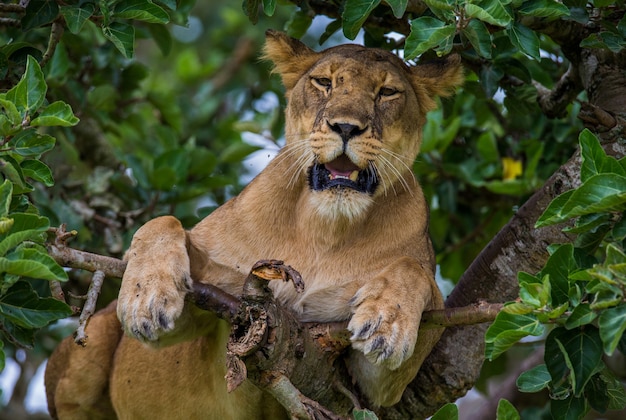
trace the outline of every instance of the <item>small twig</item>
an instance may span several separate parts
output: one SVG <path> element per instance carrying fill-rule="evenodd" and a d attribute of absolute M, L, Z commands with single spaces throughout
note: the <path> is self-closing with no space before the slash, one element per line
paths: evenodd
<path fill-rule="evenodd" d="M 20 20 L 15 19 L 11 18 L 0 17 L 0 26 L 4 26 L 19 27 L 21 24 Z"/>
<path fill-rule="evenodd" d="M 347 388 L 340 380 L 334 380 L 333 385 L 337 390 L 350 399 L 350 400 L 354 406 L 355 410 L 362 410 L 362 407 L 360 402 L 354 393 Z"/>
<path fill-rule="evenodd" d="M 0 13 L 17 13 L 21 14 L 25 13 L 25 6 L 24 6 L 17 4 L 8 4 L 0 3 Z"/>
<path fill-rule="evenodd" d="M 57 261 L 61 266 L 86 270 L 92 272 L 99 270 L 104 272 L 107 277 L 122 278 L 126 266 L 126 262 L 116 258 L 77 250 L 66 246 L 60 246 L 56 244 L 47 243 L 47 248 L 49 255 Z"/>
<path fill-rule="evenodd" d="M 68 293 L 69 297 L 76 300 L 80 300 L 84 301 L 87 299 L 87 295 L 78 295 L 72 292 L 73 291 L 68 291 Z"/>
<path fill-rule="evenodd" d="M 65 302 L 65 296 L 60 283 L 59 281 L 50 281 L 49 284 L 50 289 L 52 297 L 60 301 Z"/>
<path fill-rule="evenodd" d="M 101 290 L 105 276 L 104 272 L 96 270 L 92 278 L 92 281 L 89 287 L 87 295 L 87 299 L 83 307 L 79 320 L 79 324 L 74 339 L 76 343 L 82 346 L 86 346 L 88 337 L 85 331 L 87 325 L 91 317 L 95 312 L 97 300 Z"/>
<path fill-rule="evenodd" d="M 47 48 L 39 64 L 43 68 L 51 59 L 62 36 L 64 31 L 64 27 L 56 19 L 51 26 L 51 30 Z"/>
<path fill-rule="evenodd" d="M 537 101 L 543 113 L 550 118 L 559 118 L 563 117 L 568 105 L 572 103 L 578 94 L 582 89 L 580 78 L 576 66 L 570 65 L 567 71 L 562 75 L 560 79 L 551 90 L 547 88 L 538 82 L 533 80 L 533 85 L 537 91 Z"/>
<path fill-rule="evenodd" d="M 253 44 L 252 40 L 246 37 L 244 37 L 239 39 L 229 60 L 212 76 L 211 80 L 214 90 L 218 90 L 224 87 L 237 73 L 239 69 L 248 57 L 252 54 L 253 48 Z"/>
<path fill-rule="evenodd" d="M 427 311 L 423 313 L 420 325 L 420 329 L 429 329 L 454 326 L 473 325 L 493 321 L 498 313 L 503 307 L 503 303 L 489 303 L 482 301 L 475 304 L 463 307 L 449 308 L 438 310 Z"/>
<path fill-rule="evenodd" d="M 318 402 L 307 397 L 298 390 L 291 382 L 287 376 L 277 372 L 264 372 L 261 377 L 261 383 L 264 389 L 272 395 L 288 412 L 292 419 L 301 419 L 303 420 L 316 419 L 341 420 L 346 418 L 337 415 L 319 404 Z"/>

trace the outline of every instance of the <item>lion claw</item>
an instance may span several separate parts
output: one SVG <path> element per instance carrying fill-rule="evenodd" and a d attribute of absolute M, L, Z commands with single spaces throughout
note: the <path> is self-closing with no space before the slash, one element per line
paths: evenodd
<path fill-rule="evenodd" d="M 136 288 L 130 293 L 126 291 L 120 293 L 118 300 L 118 315 L 124 331 L 129 335 L 145 343 L 157 343 L 162 336 L 173 331 L 177 321 L 183 310 L 186 292 L 177 290 L 171 291 L 164 291 L 162 285 L 157 291 L 153 288 L 141 287 L 141 283 L 136 283 Z"/>
<path fill-rule="evenodd" d="M 353 348 L 361 351 L 371 363 L 384 366 L 392 370 L 396 369 L 412 355 L 417 337 L 415 325 L 419 325 L 419 321 L 412 325 L 405 314 L 401 313 L 399 307 L 386 308 L 380 309 L 378 302 L 366 299 L 359 301 L 355 299 L 353 303 L 359 303 L 353 306 L 353 315 L 348 325 L 348 329 L 352 334 L 351 339 Z"/>

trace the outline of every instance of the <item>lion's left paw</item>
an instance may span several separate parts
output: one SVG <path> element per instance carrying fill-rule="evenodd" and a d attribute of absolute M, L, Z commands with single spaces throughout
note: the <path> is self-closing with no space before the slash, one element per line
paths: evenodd
<path fill-rule="evenodd" d="M 372 364 L 381 364 L 392 370 L 396 369 L 413 354 L 419 325 L 419 319 L 415 319 L 404 311 L 401 304 L 382 299 L 364 298 L 362 289 L 354 296 L 350 302 L 353 312 L 348 328 L 352 334 L 351 339 L 353 348 L 360 350 Z"/>

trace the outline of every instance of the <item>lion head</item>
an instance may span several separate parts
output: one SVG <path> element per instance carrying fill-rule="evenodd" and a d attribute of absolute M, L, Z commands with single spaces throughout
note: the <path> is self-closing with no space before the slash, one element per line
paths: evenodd
<path fill-rule="evenodd" d="M 428 111 L 435 108 L 435 96 L 447 95 L 463 79 L 458 55 L 427 65 L 409 66 L 391 52 L 357 45 L 342 45 L 319 52 L 313 51 L 297 40 L 275 31 L 268 31 L 265 56 L 274 62 L 276 71 L 281 75 L 286 91 L 287 102 L 285 135 L 286 145 L 281 157 L 292 161 L 288 176 L 291 185 L 304 178 L 308 183 L 310 204 L 326 219 L 344 218 L 348 220 L 359 220 L 380 196 L 391 193 L 409 192 L 415 182 L 410 168 L 420 149 L 422 128 Z"/>

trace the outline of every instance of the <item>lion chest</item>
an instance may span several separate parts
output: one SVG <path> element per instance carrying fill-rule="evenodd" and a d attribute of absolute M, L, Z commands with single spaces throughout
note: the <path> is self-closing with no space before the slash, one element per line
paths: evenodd
<path fill-rule="evenodd" d="M 354 249 L 328 251 L 292 244 L 285 246 L 277 246 L 270 249 L 260 249 L 256 247 L 240 246 L 235 247 L 222 244 L 210 252 L 212 267 L 204 278 L 219 286 L 227 288 L 230 293 L 237 294 L 241 293 L 241 287 L 253 264 L 262 259 L 279 259 L 296 269 L 302 276 L 306 289 L 298 294 L 292 284 L 276 280 L 269 283 L 276 299 L 282 304 L 293 309 L 301 321 L 329 322 L 349 319 L 351 313 L 349 302 L 359 288 L 365 283 L 372 280 L 375 264 L 372 256 Z"/>

